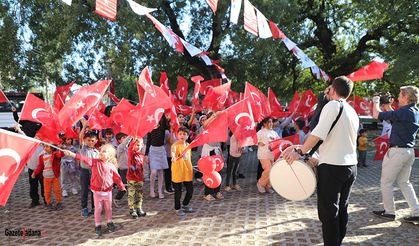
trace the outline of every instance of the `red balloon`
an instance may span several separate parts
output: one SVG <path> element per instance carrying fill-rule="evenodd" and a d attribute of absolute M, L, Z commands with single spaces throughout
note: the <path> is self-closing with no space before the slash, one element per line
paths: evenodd
<path fill-rule="evenodd" d="M 221 184 L 222 179 L 220 174 L 218 172 L 214 171 L 211 172 L 206 174 L 204 173 L 203 177 L 203 181 L 205 185 L 209 188 L 216 188 L 220 186 Z"/>
<path fill-rule="evenodd" d="M 211 156 L 212 162 L 216 165 L 215 170 L 215 171 L 219 172 L 223 169 L 224 165 L 224 160 L 221 156 L 215 155 L 217 156 Z"/>
<path fill-rule="evenodd" d="M 210 173 L 215 170 L 216 166 L 216 165 L 212 160 L 210 156 L 206 156 L 199 159 L 198 164 L 198 169 L 199 169 L 201 173 L 206 174 Z"/>

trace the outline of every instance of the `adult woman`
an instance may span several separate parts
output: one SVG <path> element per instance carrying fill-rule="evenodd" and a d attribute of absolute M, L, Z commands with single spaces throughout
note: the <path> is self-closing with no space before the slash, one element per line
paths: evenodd
<path fill-rule="evenodd" d="M 263 172 L 257 183 L 257 188 L 260 193 L 265 193 L 267 190 L 270 194 L 272 192 L 269 180 L 269 172 L 272 165 L 274 161 L 274 156 L 269 147 L 269 142 L 279 138 L 278 134 L 273 130 L 273 122 L 272 118 L 268 117 L 263 119 L 261 123 L 262 127 L 257 133 L 258 141 L 258 149 L 257 156 L 263 168 Z"/>

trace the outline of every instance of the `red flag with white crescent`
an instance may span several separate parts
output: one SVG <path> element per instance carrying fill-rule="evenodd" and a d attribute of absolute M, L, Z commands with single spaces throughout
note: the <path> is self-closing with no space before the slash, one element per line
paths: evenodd
<path fill-rule="evenodd" d="M 313 92 L 311 90 L 307 90 L 302 93 L 300 102 L 298 107 L 297 110 L 299 112 L 303 115 L 307 115 L 311 110 L 317 103 L 317 99 Z"/>
<path fill-rule="evenodd" d="M 117 8 L 117 0 L 96 0 L 96 13 L 103 16 L 103 17 L 107 18 L 112 21 L 114 21 L 116 20 Z"/>
<path fill-rule="evenodd" d="M 299 106 L 300 102 L 300 96 L 298 91 L 297 90 L 294 94 L 294 96 L 289 105 L 288 110 L 288 111 L 293 112 L 297 110 Z"/>
<path fill-rule="evenodd" d="M 238 142 L 241 147 L 256 145 L 258 143 L 256 131 L 256 125 L 253 117 L 252 110 L 248 97 L 247 99 L 242 100 L 231 106 L 226 110 L 228 114 L 228 124 L 233 134 L 236 138 Z"/>
<path fill-rule="evenodd" d="M 112 119 L 108 117 L 104 114 L 102 113 L 98 110 L 94 110 L 92 114 L 89 115 L 89 120 L 88 118 L 89 126 L 91 129 L 100 130 L 110 128 L 112 127 Z"/>
<path fill-rule="evenodd" d="M 192 104 L 195 105 L 199 105 L 199 93 L 201 86 L 200 82 L 198 79 L 195 83 L 193 96 L 192 100 Z"/>
<path fill-rule="evenodd" d="M 65 101 L 67 97 L 70 92 L 71 88 L 74 84 L 76 82 L 75 80 L 70 83 L 70 84 L 62 86 L 57 86 L 53 96 L 53 105 L 54 109 L 58 112 L 62 109 L 65 103 Z"/>
<path fill-rule="evenodd" d="M 43 125 L 36 134 L 36 137 L 41 140 L 45 142 L 50 143 L 57 145 L 61 143 L 62 143 L 62 139 L 58 136 L 61 132 L 62 131 L 58 128 L 53 127 L 45 125 Z"/>
<path fill-rule="evenodd" d="M 355 97 L 349 97 L 347 100 L 348 103 L 354 108 L 358 115 L 368 116 L 372 115 L 372 103 L 368 101 L 357 95 L 353 96 Z"/>
<path fill-rule="evenodd" d="M 142 102 L 144 96 L 144 92 L 153 93 L 153 86 L 152 88 L 153 83 L 151 79 L 151 74 L 147 65 L 142 71 L 139 76 L 138 80 L 136 82 L 137 86 L 137 90 L 139 98 L 139 102 Z"/>
<path fill-rule="evenodd" d="M 24 168 L 27 162 L 34 152 L 40 143 L 38 140 L 31 138 L 18 134 L 0 129 L 0 199 L 0 206 L 5 206 L 12 190 L 20 174 Z"/>
<path fill-rule="evenodd" d="M 90 110 L 98 105 L 107 89 L 110 84 L 111 80 L 103 80 L 90 85 L 84 86 L 79 89 L 70 99 L 64 106 L 58 114 L 58 118 L 62 129 L 68 129 L 79 120 Z"/>
<path fill-rule="evenodd" d="M 268 88 L 268 99 L 271 112 L 271 117 L 276 118 L 282 118 L 287 117 L 292 113 L 290 112 L 284 112 L 284 111 L 283 107 L 275 94 L 271 88 Z"/>
<path fill-rule="evenodd" d="M 52 109 L 51 105 L 41 99 L 37 97 L 31 93 L 28 93 L 20 116 L 20 120 L 27 120 L 40 123 L 44 125 L 55 126 L 57 122 L 58 118 L 56 112 Z"/>
<path fill-rule="evenodd" d="M 182 76 L 178 76 L 178 82 L 176 91 L 175 96 L 175 97 L 181 104 L 185 104 L 187 99 L 188 89 L 188 81 L 184 78 Z"/>
<path fill-rule="evenodd" d="M 373 61 L 371 63 L 348 75 L 347 77 L 353 81 L 353 82 L 369 80 L 379 79 L 383 77 L 383 72 L 387 69 L 389 65 L 383 62 Z"/>
<path fill-rule="evenodd" d="M 205 97 L 202 102 L 202 106 L 205 108 L 210 109 L 213 111 L 218 111 L 223 109 L 226 102 L 229 96 L 230 87 L 231 85 L 231 81 L 229 82 L 216 87 L 214 87 L 208 91 Z"/>
<path fill-rule="evenodd" d="M 120 101 L 120 99 L 116 97 L 113 93 L 109 92 L 107 94 L 110 99 L 116 103 L 119 103 Z"/>
<path fill-rule="evenodd" d="M 389 139 L 388 134 L 385 135 L 380 137 L 374 140 L 376 151 L 374 158 L 374 160 L 383 160 L 384 156 L 387 152 L 389 148 Z"/>
<path fill-rule="evenodd" d="M 268 105 L 268 101 L 265 95 L 258 89 L 254 86 L 248 82 L 246 82 L 245 91 L 244 96 L 248 98 L 251 104 L 254 118 L 256 122 L 259 122 L 270 115 L 271 113 L 270 109 Z"/>
<path fill-rule="evenodd" d="M 211 79 L 213 80 L 209 80 L 201 82 L 201 84 L 200 93 L 205 96 L 209 89 L 215 87 L 220 86 L 222 84 L 221 79 Z"/>
<path fill-rule="evenodd" d="M 271 141 L 269 144 L 271 150 L 274 155 L 275 160 L 279 158 L 283 151 L 287 148 L 292 145 L 296 145 L 300 144 L 299 135 L 297 134 L 282 138 L 281 138 Z"/>
<path fill-rule="evenodd" d="M 161 72 L 160 75 L 160 87 L 167 95 L 171 94 L 168 92 L 170 91 L 169 82 L 166 72 Z"/>

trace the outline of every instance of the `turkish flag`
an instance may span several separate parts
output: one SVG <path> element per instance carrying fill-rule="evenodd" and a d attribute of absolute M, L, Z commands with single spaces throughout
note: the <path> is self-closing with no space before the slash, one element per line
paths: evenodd
<path fill-rule="evenodd" d="M 282 138 L 281 138 L 271 141 L 269 144 L 271 150 L 274 155 L 275 160 L 279 158 L 283 151 L 287 148 L 292 145 L 299 145 L 300 143 L 298 134 L 297 134 Z"/>
<path fill-rule="evenodd" d="M 372 115 L 372 103 L 368 101 L 357 95 L 353 96 L 355 97 L 349 97 L 347 100 L 348 103 L 354 108 L 358 115 L 361 115 L 368 116 Z"/>
<path fill-rule="evenodd" d="M 112 127 L 112 119 L 108 117 L 104 114 L 102 113 L 98 110 L 94 110 L 89 116 L 89 118 L 88 120 L 90 128 L 96 130 L 100 130 L 110 128 Z"/>
<path fill-rule="evenodd" d="M 39 139 L 45 142 L 50 143 L 57 145 L 61 143 L 62 143 L 62 139 L 59 136 L 61 130 L 57 128 L 45 125 L 43 125 L 39 130 L 36 135 Z"/>
<path fill-rule="evenodd" d="M 307 90 L 302 93 L 301 98 L 297 111 L 301 113 L 303 115 L 307 115 L 311 110 L 317 103 L 317 99 L 313 92 L 311 90 Z"/>
<path fill-rule="evenodd" d="M 231 85 L 231 81 L 229 82 L 216 87 L 214 87 L 208 91 L 205 97 L 202 102 L 202 106 L 205 108 L 210 109 L 213 111 L 218 111 L 223 109 L 229 95 L 229 93 Z"/>
<path fill-rule="evenodd" d="M 170 125 L 171 125 L 174 132 L 177 133 L 178 128 L 179 130 L 180 125 L 179 121 L 178 121 L 176 109 L 175 107 L 174 96 L 170 94 L 170 96 L 172 104 L 170 112 Z"/>
<path fill-rule="evenodd" d="M 185 104 L 186 102 L 188 91 L 188 81 L 184 78 L 180 76 L 177 77 L 178 81 L 177 88 L 176 90 L 175 97 L 181 104 Z"/>
<path fill-rule="evenodd" d="M 168 78 L 166 72 L 161 72 L 160 75 L 160 87 L 168 96 L 170 90 Z"/>
<path fill-rule="evenodd" d="M 177 113 L 180 114 L 184 115 L 185 116 L 190 115 L 192 113 L 193 107 L 191 106 L 186 105 L 182 105 L 178 103 L 175 100 L 175 108 Z"/>
<path fill-rule="evenodd" d="M 154 92 L 152 87 L 153 83 L 151 79 L 151 74 L 147 65 L 142 71 L 139 76 L 138 80 L 136 82 L 137 86 L 137 90 L 139 98 L 139 102 L 141 102 L 143 100 L 144 94 L 145 92 L 152 93 Z"/>
<path fill-rule="evenodd" d="M 282 118 L 287 117 L 292 113 L 290 112 L 284 112 L 283 106 L 281 104 L 277 98 L 277 97 L 271 88 L 268 88 L 268 97 L 269 105 L 271 113 L 271 117 L 276 118 Z"/>
<path fill-rule="evenodd" d="M 116 97 L 113 93 L 109 92 L 107 94 L 109 98 L 113 101 L 118 104 L 120 101 L 120 99 Z"/>
<path fill-rule="evenodd" d="M 382 78 L 383 76 L 384 71 L 388 68 L 388 64 L 376 61 L 374 61 L 369 64 L 352 73 L 347 76 L 350 79 L 354 82 L 359 81 L 371 80 L 378 79 Z"/>
<path fill-rule="evenodd" d="M 68 128 L 68 129 L 64 131 L 64 133 L 63 137 L 66 138 L 78 139 L 79 138 L 79 134 L 72 128 Z"/>
<path fill-rule="evenodd" d="M 246 82 L 245 91 L 245 92 L 244 96 L 248 98 L 251 104 L 252 108 L 253 115 L 255 120 L 258 122 L 262 121 L 266 117 L 270 116 L 271 113 L 268 105 L 268 101 L 265 95 L 259 90 L 248 82 Z"/>
<path fill-rule="evenodd" d="M 300 96 L 297 90 L 294 94 L 294 96 L 292 100 L 289 105 L 288 110 L 289 112 L 293 112 L 296 111 L 300 103 Z"/>
<path fill-rule="evenodd" d="M 109 80 L 103 80 L 93 84 L 81 87 L 70 99 L 64 106 L 59 113 L 58 116 L 61 127 L 61 129 L 67 129 L 69 128 L 86 114 L 90 109 L 95 107 L 98 105 L 102 98 L 111 81 Z"/>
<path fill-rule="evenodd" d="M 70 84 L 62 86 L 57 86 L 53 96 L 53 105 L 54 109 L 58 112 L 62 109 L 65 103 L 65 101 L 67 97 L 70 92 L 71 88 L 74 84 L 76 82 L 75 80 L 70 83 Z"/>
<path fill-rule="evenodd" d="M 141 105 L 142 105 L 142 107 L 148 106 L 146 107 L 153 107 L 157 108 L 160 107 L 164 109 L 168 109 L 171 105 L 171 101 L 169 96 L 159 87 L 155 85 L 151 85 L 152 90 L 150 90 L 150 93 L 145 92 L 147 93 L 144 94 L 144 98 Z"/>
<path fill-rule="evenodd" d="M 226 111 L 220 111 L 222 112 L 206 126 L 201 133 L 197 135 L 195 139 L 190 143 L 179 158 L 180 159 L 188 150 L 198 146 L 203 145 L 207 143 L 218 142 L 225 142 L 228 137 L 228 116 Z"/>
<path fill-rule="evenodd" d="M 272 37 L 275 39 L 281 38 L 282 39 L 286 37 L 284 34 L 278 27 L 275 23 L 270 20 L 267 22 L 269 22 L 269 26 L 272 33 Z"/>
<path fill-rule="evenodd" d="M 389 138 L 387 133 L 386 135 L 379 137 L 376 139 L 374 141 L 376 149 L 376 154 L 375 152 L 374 160 L 383 160 L 384 156 L 387 152 L 389 148 Z"/>
<path fill-rule="evenodd" d="M 121 126 L 122 125 L 124 124 L 124 116 L 128 114 L 131 110 L 135 109 L 135 105 L 132 105 L 129 101 L 124 98 L 119 102 L 119 104 L 112 109 L 110 117 L 112 121 Z"/>
<path fill-rule="evenodd" d="M 114 21 L 116 20 L 117 8 L 117 0 L 96 0 L 96 13 L 103 16 L 103 17 L 107 18 L 112 21 Z"/>
<path fill-rule="evenodd" d="M 56 112 L 52 109 L 51 105 L 41 99 L 37 97 L 31 93 L 28 93 L 20 116 L 20 120 L 27 120 L 40 123 L 44 125 L 52 126 L 57 124 L 56 123 L 58 119 Z"/>
<path fill-rule="evenodd" d="M 225 104 L 226 109 L 227 108 L 236 103 L 241 100 L 238 98 L 240 97 L 239 93 L 234 91 L 230 90 L 229 95 Z"/>
<path fill-rule="evenodd" d="M 8 99 L 2 90 L 0 88 L 0 103 L 5 103 L 10 101 Z"/>
<path fill-rule="evenodd" d="M 0 206 L 5 206 L 15 183 L 23 169 L 24 169 L 25 165 L 36 149 L 40 143 L 38 140 L 31 138 L 18 134 L 0 129 L 0 199 Z"/>
<path fill-rule="evenodd" d="M 205 96 L 209 89 L 215 87 L 220 86 L 222 84 L 221 79 L 213 79 L 211 80 L 203 81 L 201 84 L 201 86 L 200 93 Z"/>
<path fill-rule="evenodd" d="M 201 84 L 199 80 L 198 79 L 195 83 L 193 96 L 192 100 L 192 104 L 195 105 L 199 105 L 199 93 L 201 86 Z"/>
<path fill-rule="evenodd" d="M 239 145 L 242 147 L 248 146 L 257 145 L 258 142 L 256 132 L 255 123 L 252 112 L 252 109 L 248 98 L 244 99 L 231 106 L 226 110 L 228 114 L 228 123 L 229 127 L 234 135 L 238 141 Z"/>

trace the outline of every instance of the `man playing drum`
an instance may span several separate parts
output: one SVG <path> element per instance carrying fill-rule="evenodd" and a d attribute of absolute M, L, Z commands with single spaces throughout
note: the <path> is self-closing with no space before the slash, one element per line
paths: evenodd
<path fill-rule="evenodd" d="M 318 182 L 317 186 L 318 206 L 318 213 L 322 226 L 324 245 L 340 245 L 346 233 L 348 218 L 347 210 L 349 201 L 349 195 L 357 174 L 357 164 L 356 141 L 359 124 L 359 119 L 354 109 L 346 102 L 346 98 L 350 95 L 353 88 L 353 81 L 343 76 L 334 79 L 326 91 L 326 95 L 330 101 L 323 108 L 320 115 L 319 122 L 305 141 L 304 145 L 299 148 L 289 148 L 283 155 L 284 159 L 291 165 L 296 160 L 300 158 L 303 154 L 307 153 L 316 145 L 319 140 L 324 140 L 320 146 L 319 151 Z"/>

